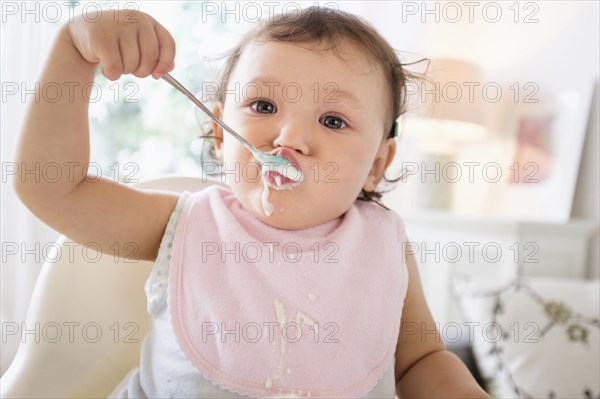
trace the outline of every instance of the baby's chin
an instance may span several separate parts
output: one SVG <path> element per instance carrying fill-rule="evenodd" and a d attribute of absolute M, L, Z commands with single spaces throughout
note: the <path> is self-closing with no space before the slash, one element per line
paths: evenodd
<path fill-rule="evenodd" d="M 285 230 L 297 230 L 312 227 L 319 224 L 318 215 L 314 210 L 307 212 L 311 207 L 310 202 L 305 199 L 302 199 L 300 193 L 295 193 L 294 190 L 285 190 L 277 191 L 273 189 L 269 189 L 268 203 L 265 203 L 262 189 L 257 189 L 245 194 L 245 198 L 240 199 L 244 208 L 250 212 L 260 221 L 272 227 Z"/>
<path fill-rule="evenodd" d="M 282 214 L 286 212 L 285 211 L 278 215 L 275 215 L 275 211 L 271 216 L 267 216 L 263 213 L 264 214 L 256 214 L 257 219 L 266 224 L 274 228 L 285 230 L 299 230 L 306 229 L 312 227 L 318 226 L 320 223 L 317 221 L 312 221 L 305 218 L 291 216 Z"/>
<path fill-rule="evenodd" d="M 310 224 L 311 220 L 302 211 L 308 204 L 305 203 L 301 209 L 297 202 L 298 198 L 291 198 L 291 192 L 285 193 L 278 193 L 271 189 L 268 198 L 268 203 L 265 203 L 262 190 L 257 195 L 253 195 L 252 206 L 252 212 L 257 219 L 266 224 L 273 227 L 286 230 L 295 230 L 305 228 L 306 223 Z"/>

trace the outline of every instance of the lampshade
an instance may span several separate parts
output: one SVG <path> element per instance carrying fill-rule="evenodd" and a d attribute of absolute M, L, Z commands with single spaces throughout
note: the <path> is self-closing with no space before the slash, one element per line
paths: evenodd
<path fill-rule="evenodd" d="M 411 111 L 399 119 L 400 128 L 404 135 L 408 137 L 427 139 L 441 138 L 454 141 L 467 140 L 475 140 L 483 138 L 487 135 L 487 130 L 484 125 L 485 121 L 485 103 L 483 93 L 483 70 L 478 65 L 462 60 L 446 58 L 432 59 L 426 72 L 426 81 L 420 82 L 412 93 L 413 97 L 410 105 Z"/>

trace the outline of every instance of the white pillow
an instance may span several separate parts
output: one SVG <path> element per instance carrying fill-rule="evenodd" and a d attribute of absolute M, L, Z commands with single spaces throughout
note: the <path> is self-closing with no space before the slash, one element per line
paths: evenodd
<path fill-rule="evenodd" d="M 600 398 L 600 328 L 599 323 L 600 281 L 531 277 L 504 282 L 481 278 L 469 279 L 455 278 L 453 284 L 466 325 L 472 328 L 470 337 L 475 358 L 489 393 L 495 398 Z"/>

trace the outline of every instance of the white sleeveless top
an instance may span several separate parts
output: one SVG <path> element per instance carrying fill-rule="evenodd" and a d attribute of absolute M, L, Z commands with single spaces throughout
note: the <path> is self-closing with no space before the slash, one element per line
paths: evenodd
<path fill-rule="evenodd" d="M 159 248 L 159 252 L 151 273 L 145 285 L 148 312 L 151 316 L 148 335 L 142 340 L 140 366 L 130 371 L 109 396 L 109 398 L 246 398 L 254 396 L 240 394 L 222 388 L 205 378 L 183 352 L 176 338 L 172 324 L 167 297 L 170 264 L 174 235 L 180 215 L 191 193 L 185 191 L 180 197 L 171 215 Z M 378 382 L 363 398 L 396 398 L 396 393 L 394 372 L 395 356 Z M 405 295 L 408 285 L 408 275 L 406 264 L 402 264 L 402 291 Z"/>

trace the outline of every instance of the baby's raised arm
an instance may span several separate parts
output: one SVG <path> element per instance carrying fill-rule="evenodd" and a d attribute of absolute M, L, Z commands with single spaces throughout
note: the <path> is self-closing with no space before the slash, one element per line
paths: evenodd
<path fill-rule="evenodd" d="M 136 189 L 104 178 L 85 178 L 90 156 L 88 112 L 89 96 L 81 88 L 91 87 L 98 64 L 102 64 L 104 76 L 114 81 L 124 74 L 133 74 L 138 77 L 159 76 L 172 69 L 175 52 L 175 43 L 167 30 L 151 17 L 141 12 L 133 14 L 115 10 L 102 10 L 101 19 L 92 23 L 80 17 L 61 28 L 42 73 L 38 87 L 73 87 L 75 90 L 62 90 L 63 95 L 51 101 L 38 94 L 30 104 L 21 134 L 16 158 L 21 174 L 14 177 L 14 187 L 21 200 L 31 211 L 48 225 L 72 239 L 83 244 L 92 242 L 100 247 L 103 252 L 115 253 L 115 242 L 121 254 L 131 254 L 132 243 L 136 249 L 133 258 L 151 260 L 155 259 L 166 224 L 178 198 L 177 194 Z M 48 165 L 61 168 L 57 176 L 41 176 L 25 172 L 43 169 Z"/>

